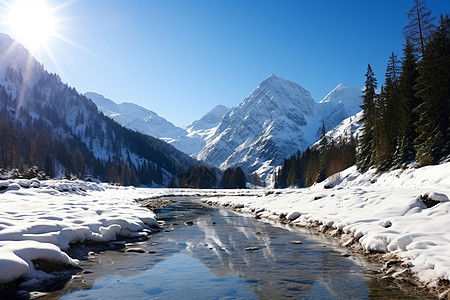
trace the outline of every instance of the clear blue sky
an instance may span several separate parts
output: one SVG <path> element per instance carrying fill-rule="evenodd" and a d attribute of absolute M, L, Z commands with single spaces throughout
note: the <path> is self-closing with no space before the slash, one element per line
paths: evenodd
<path fill-rule="evenodd" d="M 371 63 L 379 83 L 383 81 L 387 59 L 392 51 L 401 56 L 403 38 L 401 30 L 406 25 L 406 13 L 412 5 L 412 0 L 384 0 L 378 1 L 346 0 L 269 0 L 250 1 L 242 0 L 79 0 L 56 12 L 57 17 L 67 18 L 58 32 L 89 51 L 83 50 L 56 39 L 51 40 L 49 46 L 58 65 L 57 67 L 43 50 L 36 51 L 35 55 L 49 71 L 59 73 L 63 80 L 80 92 L 95 91 L 118 102 L 133 102 L 152 110 L 177 125 L 185 125 L 199 118 L 219 103 L 230 107 L 238 104 L 266 77 L 273 73 L 298 83 L 310 91 L 317 102 L 339 83 L 362 88 L 367 64 Z M 428 0 L 427 4 L 435 16 L 449 12 L 450 0 Z M 51 7 L 66 1 L 47 0 Z M 4 27 L 0 30 L 8 33 L 8 29 Z"/>

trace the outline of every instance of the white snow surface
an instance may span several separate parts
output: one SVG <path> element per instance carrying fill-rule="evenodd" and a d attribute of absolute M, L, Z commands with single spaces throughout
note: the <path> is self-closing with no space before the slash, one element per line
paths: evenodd
<path fill-rule="evenodd" d="M 410 266 L 411 270 L 426 284 L 436 285 L 438 278 L 450 280 L 450 203 L 448 199 L 450 192 L 450 162 L 436 166 L 431 166 L 415 169 L 397 170 L 377 175 L 373 169 L 364 174 L 357 172 L 354 166 L 320 184 L 305 189 L 288 189 L 262 194 L 258 197 L 252 196 L 229 196 L 203 199 L 208 203 L 232 206 L 245 213 L 261 212 L 261 216 L 276 221 L 282 213 L 292 224 L 307 225 L 317 222 L 335 229 L 341 229 L 350 240 L 356 237 L 365 249 L 381 252 L 390 252 L 395 254 Z M 433 207 L 427 209 L 419 197 L 426 194 L 440 203 Z M 332 189 L 325 189 L 323 185 L 332 185 Z"/>
<path fill-rule="evenodd" d="M 118 236 L 133 237 L 146 236 L 154 230 L 149 226 L 157 226 L 154 213 L 148 209 L 138 204 L 134 199 L 147 197 L 145 189 L 122 187 L 78 181 L 56 180 L 43 181 L 33 180 L 4 180 L 0 182 L 0 283 L 12 280 L 22 276 L 27 279 L 35 282 L 50 275 L 35 269 L 31 260 L 40 258 L 73 265 L 78 263 L 66 255 L 62 250 L 66 250 L 70 243 L 89 241 L 107 242 L 115 240 Z"/>

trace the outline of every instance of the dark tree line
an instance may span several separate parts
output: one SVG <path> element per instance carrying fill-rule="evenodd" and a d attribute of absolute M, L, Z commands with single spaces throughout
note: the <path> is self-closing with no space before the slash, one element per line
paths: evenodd
<path fill-rule="evenodd" d="M 400 62 L 394 53 L 389 58 L 385 76 L 385 82 L 378 95 L 375 91 L 378 86 L 370 64 L 367 69 L 364 95 L 363 100 L 363 129 L 358 148 L 357 163 L 358 169 L 363 172 L 372 167 L 382 170 L 400 167 L 415 160 L 419 165 L 436 164 L 450 155 L 450 130 L 449 126 L 450 108 L 450 25 L 449 16 L 441 16 L 438 27 L 432 25 L 433 20 L 423 1 L 415 0 L 414 6 L 409 15 L 410 22 L 405 31 L 406 42 L 403 48 L 403 56 Z"/>
<path fill-rule="evenodd" d="M 194 188 L 215 188 L 217 185 L 217 181 L 216 168 L 210 167 L 204 165 L 200 165 L 200 166 L 188 169 L 188 170 L 178 173 L 172 180 L 171 187 Z"/>
<path fill-rule="evenodd" d="M 239 167 L 235 167 L 237 168 L 227 168 L 224 172 L 221 182 L 221 187 L 225 189 L 242 189 L 246 188 L 246 176 L 242 169 Z"/>
<path fill-rule="evenodd" d="M 275 188 L 297 187 L 307 187 L 317 182 L 321 182 L 328 177 L 349 167 L 355 164 L 356 146 L 356 141 L 354 138 L 346 139 L 341 139 L 337 141 L 329 140 L 324 133 L 318 147 L 308 148 L 301 154 L 299 150 L 296 154 L 285 160 L 283 165 L 277 169 L 274 175 L 274 184 Z"/>

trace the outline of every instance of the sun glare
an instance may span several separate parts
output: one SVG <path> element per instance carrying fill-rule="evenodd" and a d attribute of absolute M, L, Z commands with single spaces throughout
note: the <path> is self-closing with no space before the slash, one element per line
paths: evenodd
<path fill-rule="evenodd" d="M 43 0 L 17 0 L 10 6 L 7 18 L 7 22 L 16 39 L 31 50 L 45 46 L 48 40 L 55 32 L 55 28 L 56 22 L 51 10 Z"/>

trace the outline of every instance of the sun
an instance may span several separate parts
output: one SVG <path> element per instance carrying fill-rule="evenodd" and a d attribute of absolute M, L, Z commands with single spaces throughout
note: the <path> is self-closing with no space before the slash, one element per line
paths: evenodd
<path fill-rule="evenodd" d="M 44 0 L 16 0 L 15 2 L 10 4 L 6 22 L 16 39 L 30 50 L 34 50 L 45 46 L 51 36 L 55 34 L 56 26 L 56 18 L 53 16 L 54 10 L 48 7 Z"/>

